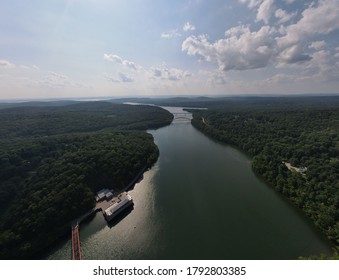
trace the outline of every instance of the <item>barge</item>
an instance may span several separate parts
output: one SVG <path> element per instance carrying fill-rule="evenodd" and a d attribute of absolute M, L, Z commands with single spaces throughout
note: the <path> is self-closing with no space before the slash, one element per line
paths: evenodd
<path fill-rule="evenodd" d="M 122 192 L 115 200 L 114 198 L 114 203 L 105 210 L 104 211 L 103 213 L 107 221 L 110 222 L 124 210 L 130 206 L 133 205 L 133 200 L 131 196 L 126 192 Z"/>

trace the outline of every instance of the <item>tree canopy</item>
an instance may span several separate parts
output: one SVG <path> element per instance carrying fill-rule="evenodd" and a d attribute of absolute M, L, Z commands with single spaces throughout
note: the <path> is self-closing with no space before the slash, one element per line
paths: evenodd
<path fill-rule="evenodd" d="M 0 258 L 20 259 L 31 258 L 68 231 L 72 220 L 93 208 L 95 204 L 94 193 L 105 186 L 117 190 L 124 188 L 144 169 L 155 163 L 159 152 L 151 135 L 142 130 L 149 128 L 156 128 L 170 123 L 173 117 L 168 111 L 156 107 L 119 105 L 102 102 L 94 102 L 55 107 L 20 107 L 0 110 L 1 123 L 0 130 Z"/>

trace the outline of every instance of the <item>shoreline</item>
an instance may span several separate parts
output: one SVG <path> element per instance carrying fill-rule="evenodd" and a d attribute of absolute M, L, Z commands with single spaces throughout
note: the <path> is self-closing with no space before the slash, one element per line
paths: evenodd
<path fill-rule="evenodd" d="M 268 186 L 273 189 L 276 193 L 286 200 L 286 201 L 298 210 L 300 210 L 300 213 L 304 215 L 312 224 L 317 232 L 318 232 L 325 237 L 331 247 L 332 251 L 333 251 L 331 255 L 328 255 L 328 257 L 335 256 L 339 253 L 339 246 L 333 240 L 329 238 L 325 231 L 318 227 L 312 218 L 312 217 L 308 216 L 306 212 L 301 208 L 296 205 L 293 201 L 276 189 L 276 187 L 269 182 L 265 177 L 258 173 L 253 169 L 253 157 L 239 147 L 234 144 L 229 144 L 221 141 L 215 138 L 214 136 L 207 133 L 198 125 L 193 125 L 194 121 L 197 123 L 202 124 L 206 127 L 208 127 L 214 130 L 216 129 L 207 123 L 203 117 L 199 119 L 193 117 L 192 121 L 192 126 L 200 132 L 207 137 L 220 144 L 229 146 L 239 151 L 245 155 L 250 159 L 251 168 L 255 175 L 264 182 Z M 305 176 L 305 173 L 297 172 L 302 175 Z M 304 256 L 300 256 L 301 258 Z M 311 257 L 313 256 L 308 256 Z"/>

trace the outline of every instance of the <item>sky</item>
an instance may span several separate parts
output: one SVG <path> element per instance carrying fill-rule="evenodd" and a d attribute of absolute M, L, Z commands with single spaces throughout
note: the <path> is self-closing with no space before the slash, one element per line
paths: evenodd
<path fill-rule="evenodd" d="M 0 99 L 20 99 L 122 96 L 233 95 L 282 95 L 313 93 L 320 94 L 339 93 L 339 0 L 170 0 L 34 0 L 30 1 L 14 0 L 1 0 L 0 5 Z"/>

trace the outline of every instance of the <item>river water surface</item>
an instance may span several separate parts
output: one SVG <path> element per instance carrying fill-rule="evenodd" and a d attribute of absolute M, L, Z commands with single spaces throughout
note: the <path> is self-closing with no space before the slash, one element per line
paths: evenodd
<path fill-rule="evenodd" d="M 135 185 L 134 189 L 129 191 L 134 201 L 134 208 L 127 216 L 114 226 L 108 226 L 101 213 L 97 213 L 94 219 L 80 226 L 80 232 L 82 248 L 85 259 L 260 259 L 295 259 L 301 256 L 331 252 L 327 240 L 317 232 L 311 222 L 264 183 L 255 176 L 251 169 L 250 159 L 234 148 L 222 145 L 208 138 L 194 128 L 186 118 L 181 108 L 164 107 L 176 115 L 172 125 L 156 130 L 148 131 L 153 135 L 161 155 L 151 170 L 145 172 L 143 180 Z M 51 259 L 71 259 L 71 240 L 63 242 L 47 256 Z"/>

